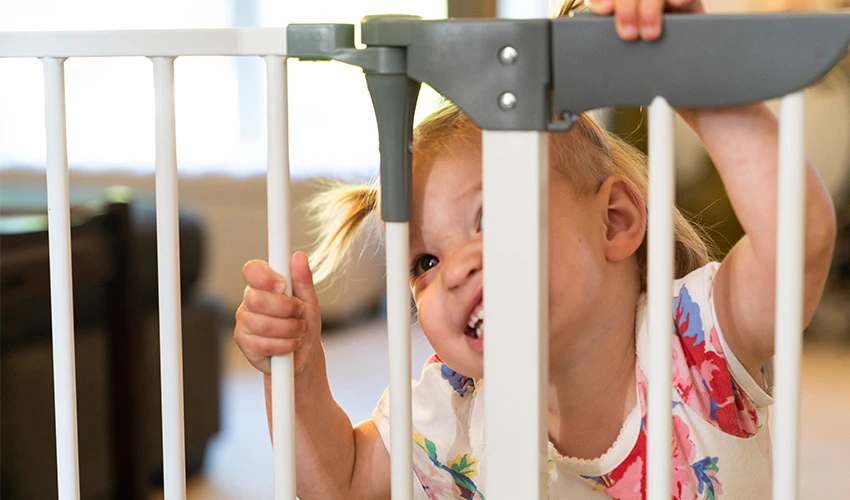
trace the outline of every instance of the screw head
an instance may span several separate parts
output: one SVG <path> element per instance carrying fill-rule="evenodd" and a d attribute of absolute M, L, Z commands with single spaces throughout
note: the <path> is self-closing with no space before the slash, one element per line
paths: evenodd
<path fill-rule="evenodd" d="M 506 65 L 510 65 L 515 63 L 518 57 L 518 52 L 514 47 L 510 46 L 504 46 L 500 51 L 499 55 L 499 59 L 501 63 Z"/>
<path fill-rule="evenodd" d="M 510 110 L 515 108 L 517 104 L 517 99 L 515 95 L 511 92 L 507 91 L 502 93 L 499 97 L 498 102 L 500 109 L 505 110 Z"/>

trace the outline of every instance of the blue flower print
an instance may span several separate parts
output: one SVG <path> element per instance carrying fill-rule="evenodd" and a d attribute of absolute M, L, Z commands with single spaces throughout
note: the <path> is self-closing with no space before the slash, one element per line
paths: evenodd
<path fill-rule="evenodd" d="M 462 397 L 470 390 L 474 388 L 474 384 L 473 379 L 465 376 L 453 370 L 447 364 L 442 364 L 441 369 L 441 374 L 443 379 L 447 380 L 454 390 Z"/>
<path fill-rule="evenodd" d="M 684 285 L 680 291 L 679 295 L 674 298 L 673 309 L 674 307 L 674 323 L 676 330 L 682 338 L 695 338 L 694 345 L 698 345 L 705 341 L 705 336 L 701 319 L 699 305 L 693 301 L 690 294 Z"/>

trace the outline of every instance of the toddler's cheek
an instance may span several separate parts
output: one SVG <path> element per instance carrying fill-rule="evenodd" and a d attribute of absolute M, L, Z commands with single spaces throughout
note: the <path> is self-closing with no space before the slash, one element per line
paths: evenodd
<path fill-rule="evenodd" d="M 441 329 L 439 312 L 434 310 L 427 301 L 421 301 L 417 303 L 417 318 L 420 326 L 426 337 L 433 346 L 439 341 L 439 337 L 437 334 Z"/>

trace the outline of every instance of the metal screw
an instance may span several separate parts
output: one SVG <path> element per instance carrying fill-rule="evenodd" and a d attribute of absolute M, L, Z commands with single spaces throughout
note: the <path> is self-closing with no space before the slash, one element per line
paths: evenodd
<path fill-rule="evenodd" d="M 518 57 L 518 52 L 514 47 L 510 46 L 506 46 L 501 49 L 499 55 L 499 59 L 502 64 L 509 65 L 515 63 Z"/>
<path fill-rule="evenodd" d="M 500 109 L 505 110 L 510 110 L 516 107 L 517 103 L 517 99 L 514 93 L 507 91 L 509 92 L 504 92 L 499 96 L 498 103 Z"/>

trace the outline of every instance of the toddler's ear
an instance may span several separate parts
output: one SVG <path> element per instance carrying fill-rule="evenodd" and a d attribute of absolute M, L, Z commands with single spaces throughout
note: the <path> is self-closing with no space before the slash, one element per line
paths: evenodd
<path fill-rule="evenodd" d="M 637 251 L 644 239 L 646 228 L 646 211 L 641 198 L 631 183 L 622 176 L 615 175 L 608 178 L 599 189 L 598 196 L 602 197 L 602 201 L 607 203 L 605 214 L 606 235 L 605 248 L 606 259 L 611 262 L 617 262 L 628 258 Z"/>

